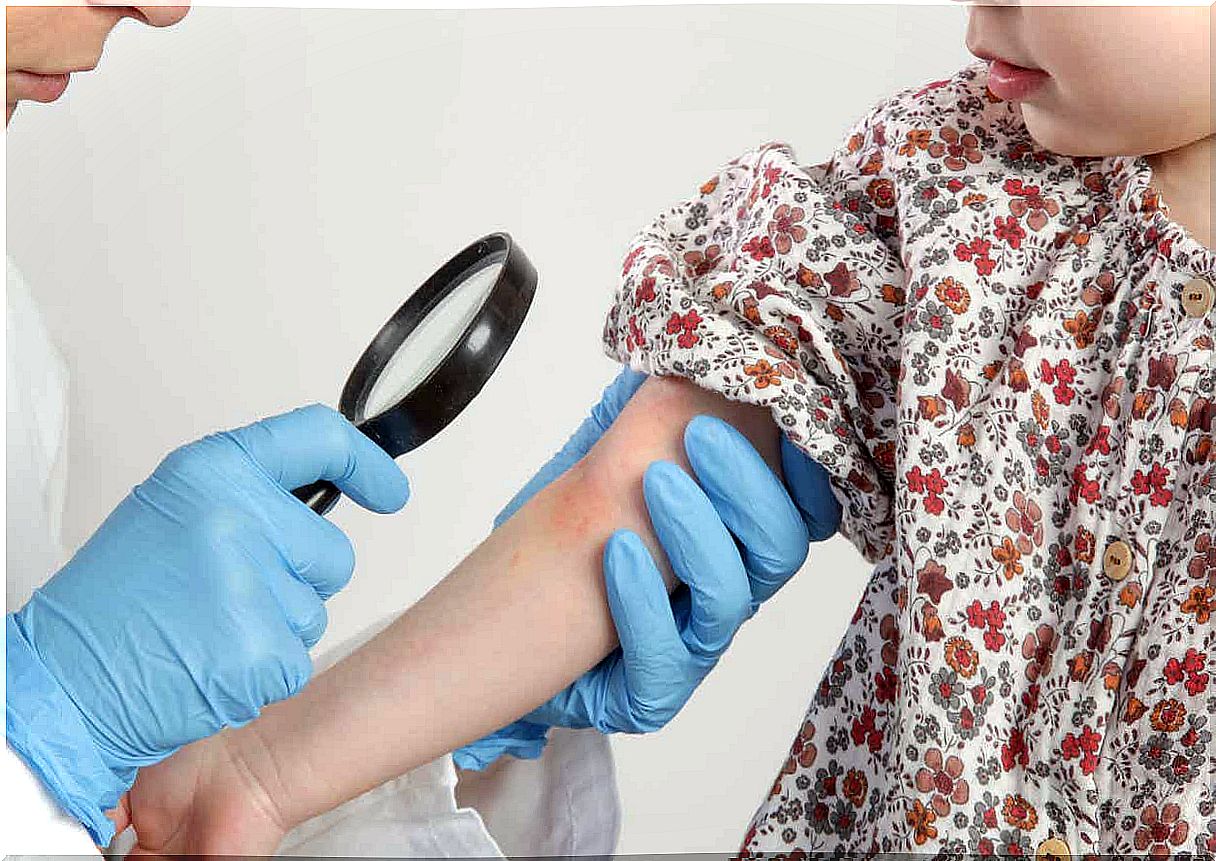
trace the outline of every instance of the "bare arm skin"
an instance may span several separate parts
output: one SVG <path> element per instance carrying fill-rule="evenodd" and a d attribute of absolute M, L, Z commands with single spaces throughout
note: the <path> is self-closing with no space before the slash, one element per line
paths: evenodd
<path fill-rule="evenodd" d="M 718 415 L 741 431 L 779 474 L 779 434 L 767 410 L 730 402 L 681 380 L 648 379 L 602 439 L 576 467 L 535 496 L 418 603 L 378 636 L 311 682 L 298 696 L 267 708 L 256 722 L 224 734 L 226 747 L 279 826 L 289 828 L 504 725 L 535 708 L 596 664 L 618 644 L 605 593 L 602 552 L 609 535 L 622 527 L 635 531 L 648 545 L 671 589 L 675 582 L 649 523 L 642 490 L 644 470 L 655 460 L 672 460 L 689 471 L 683 452 L 683 429 L 696 414 Z"/>

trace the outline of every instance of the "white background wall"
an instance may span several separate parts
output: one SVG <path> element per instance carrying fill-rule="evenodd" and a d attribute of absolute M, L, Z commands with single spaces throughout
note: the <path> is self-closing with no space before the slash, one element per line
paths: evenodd
<path fill-rule="evenodd" d="M 352 586 L 332 602 L 330 643 L 417 599 L 484 535 L 498 508 L 562 442 L 616 371 L 599 346 L 600 327 L 625 243 L 656 211 L 693 191 L 721 163 L 764 139 L 788 139 L 806 161 L 819 161 L 864 108 L 895 88 L 945 76 L 965 63 L 963 9 L 927 6 L 684 7 L 457 12 L 196 9 L 179 28 L 157 33 L 127 22 L 113 35 L 99 72 L 76 77 L 59 105 L 21 105 L 7 136 L 8 249 L 31 283 L 74 372 L 66 544 L 73 549 L 170 447 L 210 431 L 312 401 L 335 402 L 346 372 L 380 322 L 440 261 L 481 233 L 506 228 L 524 245 L 542 275 L 539 293 L 521 338 L 482 397 L 440 438 L 405 459 L 415 496 L 401 516 L 379 519 L 345 503 L 334 515 L 356 543 L 360 566 Z M 867 571 L 849 546 L 838 540 L 815 549 L 809 567 L 757 617 L 681 717 L 656 737 L 617 739 L 625 819 L 621 852 L 732 851 L 775 774 L 823 666 L 851 613 Z"/>

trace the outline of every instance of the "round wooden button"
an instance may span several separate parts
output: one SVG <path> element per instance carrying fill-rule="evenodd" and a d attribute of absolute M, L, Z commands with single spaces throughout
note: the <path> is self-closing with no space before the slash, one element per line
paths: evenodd
<path fill-rule="evenodd" d="M 1182 290 L 1181 301 L 1186 314 L 1193 318 L 1203 317 L 1210 312 L 1216 299 L 1216 291 L 1210 283 L 1204 279 L 1196 278 L 1185 285 Z"/>
<path fill-rule="evenodd" d="M 1115 581 L 1121 581 L 1131 572 L 1133 557 L 1129 545 L 1119 539 L 1108 545 L 1103 556 L 1103 568 L 1106 576 Z"/>
<path fill-rule="evenodd" d="M 1036 859 L 1043 861 L 1070 861 L 1071 855 L 1068 844 L 1060 838 L 1052 837 L 1041 842 L 1036 851 Z"/>

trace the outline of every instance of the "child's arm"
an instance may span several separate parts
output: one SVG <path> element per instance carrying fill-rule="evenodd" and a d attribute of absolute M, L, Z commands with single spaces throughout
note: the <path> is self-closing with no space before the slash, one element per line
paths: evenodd
<path fill-rule="evenodd" d="M 682 431 L 693 415 L 717 414 L 742 431 L 777 470 L 779 435 L 766 409 L 736 404 L 684 382 L 656 379 L 647 382 L 585 459 L 533 499 L 475 550 L 454 572 L 382 634 L 312 682 L 299 696 L 266 709 L 258 721 L 231 735 L 245 766 L 268 795 L 287 825 L 298 823 L 503 725 L 536 707 L 599 661 L 617 644 L 604 592 L 601 556 L 606 539 L 619 527 L 638 532 L 662 566 L 666 563 L 651 529 L 642 494 L 642 475 L 654 459 L 683 462 Z"/>

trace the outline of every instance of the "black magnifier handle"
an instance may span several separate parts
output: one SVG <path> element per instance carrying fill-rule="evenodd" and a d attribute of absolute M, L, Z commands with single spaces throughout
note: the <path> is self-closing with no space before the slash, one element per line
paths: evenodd
<path fill-rule="evenodd" d="M 341 496 L 341 492 L 333 483 L 326 480 L 319 480 L 291 491 L 294 496 L 318 514 L 322 516 L 328 515 Z"/>

